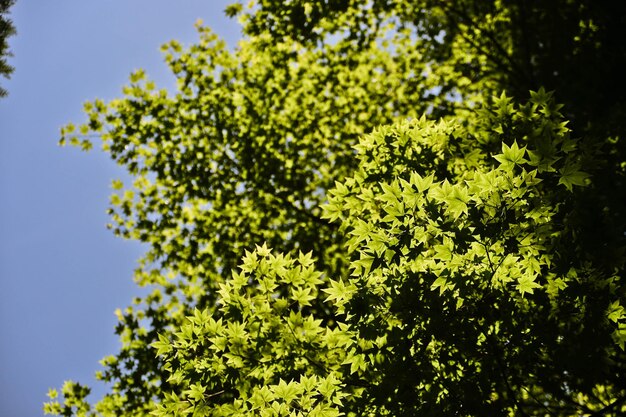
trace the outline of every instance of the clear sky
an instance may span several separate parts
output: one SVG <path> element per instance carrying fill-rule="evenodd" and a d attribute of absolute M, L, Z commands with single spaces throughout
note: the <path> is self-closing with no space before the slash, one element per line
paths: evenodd
<path fill-rule="evenodd" d="M 18 34 L 9 40 L 14 56 L 10 61 L 16 70 L 10 80 L 0 80 L 10 95 L 0 100 L 0 417 L 31 417 L 43 415 L 42 406 L 49 388 L 60 387 L 64 380 L 71 379 L 91 384 L 100 359 L 117 351 L 119 344 L 114 332 L 116 307 L 126 307 L 139 292 L 132 281 L 132 272 L 143 250 L 139 244 L 115 238 L 105 227 L 108 220 L 106 213 L 111 179 L 123 177 L 123 171 L 97 149 L 86 154 L 77 149 L 57 147 L 59 128 L 68 122 L 83 122 L 82 103 L 95 98 L 110 99 L 119 97 L 131 71 L 142 67 L 161 87 L 173 88 L 174 82 L 162 60 L 159 47 L 168 40 L 176 39 L 188 45 L 197 39 L 193 23 L 200 17 L 233 47 L 239 37 L 239 24 L 224 17 L 223 8 L 232 0 L 18 0 L 11 12 Z M 100 385 L 92 397 L 99 397 L 104 391 Z"/>

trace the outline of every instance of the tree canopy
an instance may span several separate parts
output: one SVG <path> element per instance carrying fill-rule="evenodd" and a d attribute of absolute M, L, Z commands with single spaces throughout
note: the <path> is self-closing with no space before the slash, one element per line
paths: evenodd
<path fill-rule="evenodd" d="M 8 64 L 7 57 L 11 55 L 8 44 L 8 38 L 15 34 L 15 28 L 12 22 L 7 15 L 10 11 L 10 7 L 15 3 L 15 0 L 0 0 L 0 75 L 6 78 L 8 78 L 13 71 L 13 67 Z M 5 96 L 7 94 L 6 90 L 0 87 L 0 97 Z"/>
<path fill-rule="evenodd" d="M 626 4 L 618 1 L 332 1 L 319 2 L 258 0 L 246 7 L 235 2 L 225 12 L 242 23 L 244 37 L 232 51 L 208 27 L 198 24 L 199 42 L 186 48 L 174 40 L 163 47 L 166 61 L 179 81 L 177 93 L 159 90 L 143 71 L 133 73 L 122 98 L 106 103 L 98 99 L 85 105 L 87 123 L 63 128 L 61 142 L 91 149 L 90 136 L 101 135 L 103 149 L 134 178 L 131 184 L 113 181 L 110 227 L 116 235 L 148 243 L 149 248 L 135 273 L 136 282 L 152 291 L 118 313 L 121 351 L 104 359 L 97 377 L 110 384 L 110 392 L 94 405 L 86 400 L 90 388 L 68 380 L 45 406 L 46 413 L 68 416 L 333 416 L 390 415 L 527 416 L 618 415 L 626 411 L 626 287 L 624 283 L 626 231 L 624 121 L 626 94 L 621 69 L 626 60 Z"/>

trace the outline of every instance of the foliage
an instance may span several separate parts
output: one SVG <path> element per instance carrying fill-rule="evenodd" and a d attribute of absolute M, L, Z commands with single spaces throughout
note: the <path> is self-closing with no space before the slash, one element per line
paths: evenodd
<path fill-rule="evenodd" d="M 622 374 L 588 359 L 593 357 L 606 363 L 621 357 L 625 333 L 605 316 L 611 304 L 623 302 L 613 290 L 619 283 L 618 276 L 599 276 L 592 259 L 572 242 L 569 219 L 575 215 L 572 193 L 588 182 L 579 162 L 586 159 L 570 135 L 554 103 L 540 91 L 526 105 L 514 106 L 506 96 L 500 96 L 489 111 L 480 111 L 473 119 L 480 127 L 479 131 L 447 121 L 435 123 L 422 119 L 377 129 L 358 144 L 360 170 L 333 191 L 326 209 L 327 216 L 342 218 L 342 227 L 351 238 L 347 243 L 353 264 L 349 285 L 354 289 L 345 308 L 361 341 L 385 338 L 386 346 L 373 352 L 387 360 L 367 364 L 377 388 L 365 391 L 376 406 L 376 415 L 485 415 L 532 414 L 571 415 L 603 409 L 602 402 L 585 397 L 595 390 L 623 390 Z M 489 151 L 491 141 L 501 144 L 500 152 Z M 496 132 L 505 120 L 510 127 Z M 481 136 L 491 130 L 493 137 Z"/>
<path fill-rule="evenodd" d="M 153 287 L 150 294 L 119 313 L 120 352 L 103 360 L 102 380 L 113 384 L 110 393 L 93 407 L 86 400 L 89 389 L 73 381 L 64 384 L 62 401 L 53 390 L 45 412 L 70 416 L 208 415 L 315 416 L 362 415 L 616 415 L 626 410 L 626 386 L 622 378 L 626 364 L 626 294 L 623 282 L 625 225 L 622 80 L 613 64 L 626 59 L 622 44 L 614 41 L 626 12 L 616 3 L 604 11 L 592 2 L 557 1 L 563 33 L 554 34 L 552 3 L 503 1 L 321 2 L 263 0 L 246 9 L 236 3 L 225 12 L 241 19 L 246 36 L 232 52 L 208 28 L 198 25 L 200 41 L 186 49 L 174 41 L 164 47 L 166 60 L 180 82 L 175 96 L 156 88 L 141 70 L 133 74 L 123 99 L 86 104 L 87 124 L 63 128 L 62 141 L 89 149 L 88 133 L 101 133 L 104 149 L 135 178 L 133 184 L 113 183 L 111 229 L 120 236 L 146 242 L 150 247 L 134 276 L 139 285 Z M 599 77 L 587 77 L 593 55 L 611 58 L 593 68 Z M 542 86 L 555 89 L 562 106 Z"/>
<path fill-rule="evenodd" d="M 11 55 L 7 41 L 9 37 L 15 34 L 15 28 L 11 20 L 6 16 L 9 12 L 10 7 L 15 3 L 15 0 L 0 0 L 0 74 L 6 78 L 8 78 L 13 71 L 13 68 L 6 62 L 6 57 Z M 0 87 L 0 97 L 6 96 L 7 91 Z"/>

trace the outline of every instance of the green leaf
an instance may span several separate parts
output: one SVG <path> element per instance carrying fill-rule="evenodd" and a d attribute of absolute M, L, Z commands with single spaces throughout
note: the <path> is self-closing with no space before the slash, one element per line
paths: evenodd
<path fill-rule="evenodd" d="M 50 390 L 49 388 L 47 395 L 49 399 L 53 400 L 57 398 L 58 396 L 58 391 L 55 389 L 51 388 Z"/>
<path fill-rule="evenodd" d="M 522 295 L 527 294 L 533 294 L 535 289 L 541 288 L 541 285 L 536 282 L 536 277 L 528 274 L 525 274 L 518 279 L 516 287 L 517 289 Z"/>
<path fill-rule="evenodd" d="M 299 304 L 299 305 L 304 306 L 311 305 L 310 301 L 316 298 L 312 292 L 312 288 L 308 287 L 309 288 L 291 288 L 291 298 Z"/>
<path fill-rule="evenodd" d="M 561 176 L 558 183 L 563 185 L 570 191 L 572 191 L 574 185 L 579 186 L 586 186 L 586 180 L 591 176 L 588 174 L 580 170 L 580 165 L 576 163 L 570 163 L 566 165 L 566 166 L 559 170 Z"/>
<path fill-rule="evenodd" d="M 344 303 L 350 299 L 352 295 L 356 290 L 356 286 L 350 283 L 346 284 L 343 280 L 329 280 L 330 289 L 329 287 L 321 290 L 329 295 L 325 300 L 326 302 L 330 301 L 340 305 Z"/>
<path fill-rule="evenodd" d="M 618 300 L 610 304 L 607 314 L 608 319 L 616 323 L 620 320 L 626 318 L 626 313 L 624 307 L 620 305 L 620 301 Z"/>
<path fill-rule="evenodd" d="M 170 340 L 164 335 L 159 333 L 158 337 L 158 341 L 153 342 L 152 345 L 153 348 L 157 349 L 156 355 L 158 356 L 162 356 L 172 351 L 173 350 L 173 346 Z"/>
<path fill-rule="evenodd" d="M 182 392 L 189 398 L 197 402 L 198 401 L 203 400 L 206 389 L 207 388 L 203 386 L 199 383 L 197 383 L 192 385 L 186 390 Z"/>
<path fill-rule="evenodd" d="M 431 286 L 431 290 L 435 290 L 439 289 L 439 293 L 441 294 L 445 293 L 443 292 L 451 286 L 449 285 L 446 277 L 438 277 L 433 283 Z"/>
<path fill-rule="evenodd" d="M 526 147 L 520 148 L 519 147 L 516 141 L 509 147 L 506 143 L 502 142 L 502 153 L 494 156 L 495 159 L 499 161 L 504 169 L 509 169 L 516 165 L 520 165 L 527 162 L 524 158 L 526 151 Z"/>
<path fill-rule="evenodd" d="M 458 185 L 453 188 L 451 193 L 447 196 L 445 200 L 447 204 L 447 211 L 451 214 L 454 219 L 458 219 L 462 214 L 468 214 L 468 207 L 467 205 L 470 201 L 470 197 L 468 188 L 460 185 Z"/>
<path fill-rule="evenodd" d="M 117 179 L 115 180 L 113 180 L 112 183 L 111 187 L 115 190 L 121 190 L 123 187 L 123 183 L 121 180 Z"/>
<path fill-rule="evenodd" d="M 275 397 L 278 398 L 288 404 L 297 399 L 298 396 L 301 392 L 301 388 L 298 384 L 293 381 L 288 383 L 281 379 L 280 379 L 278 384 L 270 387 Z"/>
<path fill-rule="evenodd" d="M 433 183 L 434 179 L 434 172 L 425 177 L 420 176 L 417 172 L 411 172 L 410 177 L 410 183 L 416 186 L 419 192 L 425 193 L 430 187 Z"/>

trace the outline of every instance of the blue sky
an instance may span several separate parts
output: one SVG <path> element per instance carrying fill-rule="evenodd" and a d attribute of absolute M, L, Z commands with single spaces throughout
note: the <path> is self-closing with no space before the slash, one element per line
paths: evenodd
<path fill-rule="evenodd" d="M 162 0 L 109 0 L 95 1 L 73 0 L 19 0 L 11 12 L 18 34 L 10 40 L 15 70 L 11 80 L 0 80 L 10 94 L 0 104 L 0 416 L 23 417 L 41 416 L 46 391 L 69 379 L 91 384 L 100 359 L 117 351 L 119 344 L 114 332 L 116 308 L 126 306 L 140 291 L 132 281 L 132 272 L 142 251 L 140 244 L 115 238 L 105 227 L 108 220 L 106 213 L 111 179 L 123 177 L 123 171 L 97 149 L 87 154 L 73 148 L 61 148 L 57 145 L 59 128 L 68 122 L 83 122 L 82 103 L 95 98 L 110 99 L 119 97 L 131 71 L 142 67 L 159 86 L 173 88 L 174 81 L 163 63 L 159 46 L 172 38 L 189 45 L 197 39 L 193 23 L 200 17 L 233 47 L 239 37 L 239 24 L 226 18 L 222 11 L 231 0 L 186 0 L 177 2 Z M 99 385 L 93 394 L 98 398 L 105 389 Z"/>

